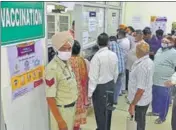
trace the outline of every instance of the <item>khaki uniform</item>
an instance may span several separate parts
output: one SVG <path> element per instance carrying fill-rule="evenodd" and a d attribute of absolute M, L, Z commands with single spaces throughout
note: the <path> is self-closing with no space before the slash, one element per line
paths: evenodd
<path fill-rule="evenodd" d="M 55 56 L 51 62 L 50 62 L 46 68 L 46 73 L 45 77 L 46 83 L 46 96 L 49 97 L 54 97 L 56 101 L 57 105 L 61 106 L 63 107 L 58 107 L 59 112 L 60 112 L 62 117 L 66 123 L 68 128 L 68 130 L 73 130 L 75 113 L 75 106 L 73 107 L 65 108 L 62 106 L 67 105 L 77 101 L 78 95 L 77 85 L 75 77 L 73 72 L 72 71 L 71 67 L 68 63 L 66 64 L 56 56 Z M 50 122 L 51 130 L 59 130 L 58 125 L 51 111 L 50 114 Z"/>

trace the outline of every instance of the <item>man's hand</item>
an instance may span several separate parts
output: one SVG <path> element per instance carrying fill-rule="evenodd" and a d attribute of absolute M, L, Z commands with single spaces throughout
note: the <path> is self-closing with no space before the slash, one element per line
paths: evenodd
<path fill-rule="evenodd" d="M 131 116 L 134 116 L 135 112 L 135 105 L 131 104 L 130 103 L 129 110 L 128 111 Z"/>
<path fill-rule="evenodd" d="M 167 81 L 163 84 L 168 87 L 173 87 L 175 85 L 173 84 L 172 83 L 169 79 L 169 81 Z"/>
<path fill-rule="evenodd" d="M 63 119 L 62 121 L 59 121 L 58 124 L 59 130 L 68 130 L 68 128 L 66 123 Z"/>

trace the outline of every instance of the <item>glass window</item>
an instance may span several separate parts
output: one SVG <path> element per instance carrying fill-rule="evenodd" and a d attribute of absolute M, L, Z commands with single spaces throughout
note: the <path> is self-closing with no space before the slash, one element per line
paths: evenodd
<path fill-rule="evenodd" d="M 82 21 L 83 25 L 83 35 L 88 35 L 88 41 L 86 40 L 87 41 L 82 43 L 85 44 L 93 42 L 97 40 L 97 36 L 101 33 L 104 32 L 104 8 L 90 7 L 84 7 L 83 10 L 83 17 Z"/>

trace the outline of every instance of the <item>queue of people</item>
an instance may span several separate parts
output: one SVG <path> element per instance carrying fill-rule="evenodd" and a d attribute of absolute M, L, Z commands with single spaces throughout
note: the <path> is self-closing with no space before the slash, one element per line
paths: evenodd
<path fill-rule="evenodd" d="M 46 93 L 47 100 L 50 111 L 50 122 L 51 130 L 80 130 L 82 125 L 87 123 L 87 109 L 92 102 L 94 108 L 96 124 L 97 124 L 97 130 L 111 130 L 111 123 L 112 111 L 107 108 L 107 100 L 106 93 L 107 91 L 112 93 L 108 101 L 110 107 L 118 104 L 118 96 L 125 94 L 125 90 L 128 90 L 128 94 L 127 98 L 129 102 L 129 114 L 135 117 L 137 124 L 137 130 L 145 130 L 145 123 L 146 115 L 153 116 L 159 116 L 155 123 L 160 124 L 164 122 L 168 113 L 169 103 L 171 96 L 171 86 L 174 86 L 176 81 L 174 73 L 176 65 L 176 47 L 175 49 L 176 42 L 176 38 L 172 36 L 163 36 L 163 31 L 159 29 L 156 31 L 156 35 L 152 35 L 151 31 L 148 27 L 143 30 L 136 30 L 130 26 L 120 25 L 116 36 L 109 36 L 105 33 L 100 34 L 97 39 L 97 42 L 99 49 L 95 54 L 90 62 L 85 59 L 80 55 L 81 47 L 80 43 L 74 39 L 73 31 L 74 29 L 74 22 L 73 25 L 72 30 L 56 33 L 52 38 L 52 44 L 56 52 L 55 56 L 47 66 L 45 71 Z M 176 126 L 173 122 L 176 121 L 175 116 L 172 116 L 172 124 L 173 130 L 175 130 Z M 176 114 L 176 99 L 175 97 L 173 108 L 173 115 Z M 146 113 L 150 104 L 152 105 L 152 112 Z"/>

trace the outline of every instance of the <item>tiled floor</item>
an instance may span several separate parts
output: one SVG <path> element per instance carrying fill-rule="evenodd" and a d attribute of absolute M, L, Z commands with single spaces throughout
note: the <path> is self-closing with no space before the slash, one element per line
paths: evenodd
<path fill-rule="evenodd" d="M 118 104 L 117 108 L 118 109 L 113 112 L 112 123 L 111 130 L 126 130 L 126 121 L 128 114 L 127 109 L 128 111 L 128 104 L 126 104 L 126 101 L 124 96 L 122 97 L 120 97 L 119 102 L 119 106 Z M 172 107 L 170 107 L 169 113 L 167 117 L 167 121 L 164 123 L 160 125 L 158 125 L 154 124 L 154 119 L 155 121 L 156 117 L 147 117 L 146 126 L 146 130 L 171 130 L 171 124 L 170 126 L 171 118 L 171 113 Z M 82 126 L 82 130 L 94 130 L 96 129 L 96 125 L 95 120 L 93 113 L 87 117 L 88 121 L 86 125 Z"/>

